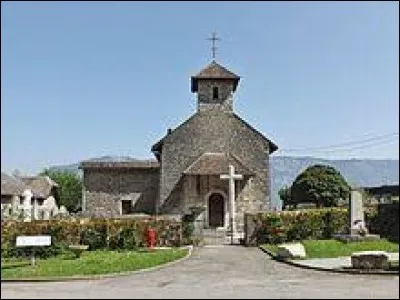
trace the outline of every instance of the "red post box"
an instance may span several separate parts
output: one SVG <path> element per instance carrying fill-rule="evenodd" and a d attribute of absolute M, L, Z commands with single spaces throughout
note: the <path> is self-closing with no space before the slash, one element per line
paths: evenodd
<path fill-rule="evenodd" d="M 156 230 L 152 228 L 148 227 L 146 232 L 147 234 L 147 247 L 151 249 L 154 248 L 154 247 L 156 243 Z"/>

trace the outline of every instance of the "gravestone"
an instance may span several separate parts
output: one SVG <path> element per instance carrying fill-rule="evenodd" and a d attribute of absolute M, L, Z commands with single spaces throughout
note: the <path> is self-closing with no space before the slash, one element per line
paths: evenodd
<path fill-rule="evenodd" d="M 23 210 L 24 221 L 28 222 L 31 221 L 32 213 L 32 208 L 31 201 L 33 194 L 29 189 L 26 189 L 23 193 L 23 198 L 24 196 L 22 208 Z"/>
<path fill-rule="evenodd" d="M 350 234 L 353 235 L 359 235 L 360 231 L 361 230 L 365 229 L 364 214 L 363 203 L 363 199 L 361 191 L 357 189 L 352 189 L 351 191 L 350 202 Z"/>
<path fill-rule="evenodd" d="M 59 209 L 58 213 L 61 217 L 65 217 L 69 216 L 69 213 L 66 207 L 62 205 L 61 205 Z"/>
<path fill-rule="evenodd" d="M 34 198 L 32 209 L 32 219 L 37 220 L 39 219 L 39 205 L 36 198 L 35 200 Z"/>
<path fill-rule="evenodd" d="M 364 220 L 364 214 L 363 199 L 362 194 L 360 189 L 352 189 L 350 194 L 349 213 L 349 222 L 350 234 L 345 234 L 341 233 L 333 235 L 333 238 L 346 242 L 354 242 L 368 240 L 379 240 L 381 236 L 374 234 L 369 234 Z"/>
<path fill-rule="evenodd" d="M 42 216 L 43 220 L 49 220 L 51 215 L 52 208 L 46 207 L 48 206 L 43 206 L 42 208 L 43 218 Z"/>

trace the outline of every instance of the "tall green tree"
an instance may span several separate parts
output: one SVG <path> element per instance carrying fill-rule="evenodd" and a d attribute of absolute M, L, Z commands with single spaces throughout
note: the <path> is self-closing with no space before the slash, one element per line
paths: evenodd
<path fill-rule="evenodd" d="M 291 194 L 293 201 L 297 203 L 312 202 L 318 207 L 329 207 L 338 206 L 339 199 L 348 199 L 350 192 L 350 187 L 338 170 L 330 166 L 324 165 L 314 165 L 309 167 L 297 176 L 292 185 Z"/>
<path fill-rule="evenodd" d="M 80 177 L 76 174 L 72 172 L 66 171 L 55 171 L 46 169 L 38 175 L 47 175 L 59 185 L 58 205 L 63 205 L 67 208 L 69 212 L 77 212 L 81 210 L 82 194 L 82 181 Z"/>

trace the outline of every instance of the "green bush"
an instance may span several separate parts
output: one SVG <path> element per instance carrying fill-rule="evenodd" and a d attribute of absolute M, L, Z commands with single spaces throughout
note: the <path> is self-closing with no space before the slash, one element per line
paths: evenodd
<path fill-rule="evenodd" d="M 183 244 L 192 244 L 193 242 L 193 235 L 195 228 L 194 224 L 195 218 L 193 214 L 188 214 L 183 216 L 182 217 L 182 240 Z"/>
<path fill-rule="evenodd" d="M 250 237 L 250 243 L 254 243 L 258 244 L 265 243 L 279 243 L 289 241 L 313 239 L 328 239 L 332 238 L 333 234 L 342 233 L 349 233 L 349 216 L 348 209 L 344 208 L 322 208 L 320 209 L 311 209 L 291 211 L 273 212 L 250 214 L 247 215 L 246 220 L 250 219 L 254 226 L 254 231 L 245 233 Z M 377 207 L 369 207 L 365 209 L 365 221 L 369 232 L 378 234 L 382 231 L 380 228 L 380 216 L 379 218 Z"/>
<path fill-rule="evenodd" d="M 343 233 L 348 232 L 348 214 L 346 209 L 340 208 L 324 208 L 322 209 L 314 209 L 291 211 L 260 213 L 249 215 L 254 225 L 254 231 L 247 233 L 255 243 L 271 243 L 273 244 L 298 240 L 331 238 L 333 233 Z"/>
<path fill-rule="evenodd" d="M 25 222 L 12 220 L 2 221 L 1 232 L 1 239 L 2 257 L 9 257 L 25 255 L 29 255 L 30 248 L 15 248 L 16 237 L 22 235 L 52 235 L 52 245 L 48 247 L 38 247 L 37 251 L 38 257 L 47 257 L 59 254 L 65 251 L 68 252 L 68 246 L 72 244 L 84 244 L 88 245 L 90 250 L 102 249 L 104 248 L 113 249 L 141 247 L 146 245 L 146 240 L 145 229 L 149 226 L 155 229 L 157 238 L 156 243 L 157 246 L 180 246 L 182 238 L 182 229 L 181 222 L 173 221 L 160 217 L 156 218 L 103 219 L 71 219 Z"/>
<path fill-rule="evenodd" d="M 106 237 L 104 233 L 92 228 L 87 228 L 82 231 L 81 235 L 81 239 L 80 243 L 89 246 L 89 251 L 91 251 L 106 248 Z"/>
<path fill-rule="evenodd" d="M 119 233 L 118 238 L 118 247 L 119 249 L 123 249 L 130 250 L 135 249 L 139 246 L 137 237 L 136 236 L 137 232 L 133 229 L 135 228 L 131 228 L 127 227 L 129 228 L 122 228 Z"/>
<path fill-rule="evenodd" d="M 378 207 L 376 206 L 371 206 L 373 207 L 368 207 L 364 209 L 365 222 L 366 226 L 368 229 L 369 233 L 374 234 L 380 234 L 380 225 L 378 211 Z"/>

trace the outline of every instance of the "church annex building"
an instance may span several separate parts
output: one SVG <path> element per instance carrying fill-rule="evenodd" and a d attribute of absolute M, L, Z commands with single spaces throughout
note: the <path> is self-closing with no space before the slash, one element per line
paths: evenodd
<path fill-rule="evenodd" d="M 152 146 L 151 150 L 155 157 L 155 160 L 107 161 L 83 161 L 80 167 L 83 171 L 84 188 L 83 203 L 83 210 L 86 214 L 94 216 L 113 217 L 138 213 L 178 215 L 190 214 L 194 209 L 199 212 L 198 219 L 202 220 L 205 228 L 229 228 L 230 209 L 228 198 L 228 180 L 220 180 L 220 175 L 229 173 L 229 165 L 234 165 L 235 173 L 243 175 L 243 179 L 235 181 L 235 218 L 238 230 L 242 231 L 244 213 L 270 209 L 270 178 L 269 155 L 278 149 L 275 144 L 233 112 L 233 97 L 241 78 L 225 68 L 214 60 L 196 75 L 191 77 L 191 91 L 197 94 L 197 111 L 175 129 L 171 130 Z"/>

